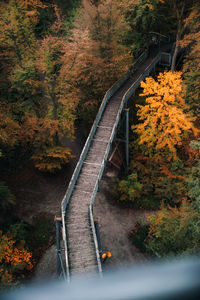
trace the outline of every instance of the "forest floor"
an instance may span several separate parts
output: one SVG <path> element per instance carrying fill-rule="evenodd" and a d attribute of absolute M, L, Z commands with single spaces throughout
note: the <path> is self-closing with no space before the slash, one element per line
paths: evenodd
<path fill-rule="evenodd" d="M 34 224 L 34 220 L 36 216 L 46 217 L 50 219 L 54 220 L 55 215 L 60 215 L 61 202 L 65 194 L 68 185 L 76 165 L 85 142 L 84 133 L 80 130 L 76 130 L 75 140 L 66 139 L 62 142 L 62 146 L 71 148 L 72 152 L 75 156 L 75 158 L 71 159 L 70 163 L 60 171 L 55 174 L 48 174 L 37 171 L 32 163 L 25 163 L 23 167 L 12 174 L 9 174 L 5 182 L 9 182 L 12 189 L 12 191 L 16 198 L 15 212 L 17 216 L 29 224 Z"/>
<path fill-rule="evenodd" d="M 94 217 L 98 218 L 100 229 L 102 252 L 111 251 L 112 257 L 106 261 L 105 265 L 102 265 L 106 268 L 119 268 L 127 266 L 137 263 L 146 261 L 148 258 L 143 254 L 133 245 L 128 236 L 131 230 L 133 230 L 138 217 L 143 217 L 147 211 L 143 209 L 138 209 L 131 207 L 126 207 L 118 204 L 113 200 L 111 198 L 110 194 L 110 190 L 112 187 L 111 182 L 111 178 L 117 176 L 116 170 L 112 168 L 108 168 L 104 173 L 100 186 L 100 191 L 97 195 L 95 202 L 94 209 Z"/>

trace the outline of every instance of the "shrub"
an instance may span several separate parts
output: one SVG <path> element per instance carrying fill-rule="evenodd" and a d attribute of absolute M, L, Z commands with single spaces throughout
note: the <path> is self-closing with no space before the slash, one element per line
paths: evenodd
<path fill-rule="evenodd" d="M 130 232 L 129 237 L 132 242 L 141 252 L 145 253 L 146 251 L 146 245 L 145 243 L 148 236 L 148 235 L 150 224 L 146 223 L 140 219 L 138 219 L 138 220 L 135 224 L 135 229 Z"/>
<path fill-rule="evenodd" d="M 15 284 L 15 285 L 19 283 L 20 281 L 24 276 L 25 272 L 30 271 L 33 267 L 32 263 L 31 262 L 31 258 L 32 254 L 26 250 L 25 251 L 24 247 L 22 243 L 17 243 L 15 239 L 14 235 L 4 234 L 1 230 L 0 233 L 0 276 L 0 286 L 1 288 Z"/>
<path fill-rule="evenodd" d="M 147 250 L 151 253 L 157 256 L 167 256 L 176 255 L 184 253 L 193 253 L 199 251 L 200 247 L 200 241 L 199 236 L 200 226 L 199 217 L 198 213 L 194 210 L 192 206 L 188 201 L 184 199 L 179 207 L 164 207 L 164 204 L 156 215 L 149 215 L 147 218 L 150 223 L 150 229 L 148 235 L 148 240 L 146 246 Z"/>
<path fill-rule="evenodd" d="M 140 193 L 142 189 L 143 185 L 139 182 L 138 183 L 137 173 L 131 173 L 126 180 L 123 180 L 119 182 L 119 188 L 118 188 L 120 195 L 120 201 L 133 201 L 140 196 Z"/>

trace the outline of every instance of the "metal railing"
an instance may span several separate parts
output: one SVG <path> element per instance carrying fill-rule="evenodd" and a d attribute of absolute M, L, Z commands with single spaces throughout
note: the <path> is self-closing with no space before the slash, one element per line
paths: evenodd
<path fill-rule="evenodd" d="M 107 91 L 105 95 L 87 139 L 71 179 L 67 190 L 65 195 L 62 201 L 61 207 L 62 221 L 62 234 L 63 238 L 65 255 L 66 263 L 66 269 L 67 279 L 69 282 L 70 274 L 69 269 L 68 252 L 66 236 L 65 220 L 66 210 L 75 185 L 77 181 L 80 172 L 85 158 L 87 154 L 98 125 L 101 118 L 103 114 L 105 108 L 109 100 L 114 94 L 127 80 L 130 76 L 133 71 L 136 70 L 143 60 L 144 61 L 147 57 L 147 51 L 145 51 L 138 59 L 127 73 L 119 80 Z M 127 101 L 130 97 L 135 91 L 145 77 L 149 75 L 150 71 L 154 68 L 159 61 L 161 61 L 162 56 L 167 54 L 160 52 L 140 76 L 133 84 L 128 90 L 122 99 L 115 123 L 113 127 L 109 142 L 108 143 L 99 174 L 98 175 L 93 192 L 89 208 L 89 214 L 91 225 L 94 242 L 96 253 L 98 267 L 100 275 L 102 275 L 102 270 L 100 257 L 98 249 L 98 245 L 93 217 L 93 206 L 100 182 L 111 147 L 115 135 L 122 111 Z"/>

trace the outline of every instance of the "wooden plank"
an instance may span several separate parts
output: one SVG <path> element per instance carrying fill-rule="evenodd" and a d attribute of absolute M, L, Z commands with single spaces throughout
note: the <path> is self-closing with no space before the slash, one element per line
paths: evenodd
<path fill-rule="evenodd" d="M 92 163 L 99 164 L 100 168 L 101 167 L 105 153 L 105 150 L 103 153 L 99 153 L 96 149 L 95 151 L 88 153 L 87 157 L 86 155 L 85 163 L 90 163 L 90 164 Z"/>

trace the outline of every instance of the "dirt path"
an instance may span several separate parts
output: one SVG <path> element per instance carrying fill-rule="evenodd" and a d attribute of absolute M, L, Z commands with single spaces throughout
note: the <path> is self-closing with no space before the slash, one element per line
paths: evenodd
<path fill-rule="evenodd" d="M 133 246 L 131 242 L 128 238 L 128 234 L 134 227 L 136 221 L 139 216 L 143 216 L 146 212 L 143 210 L 137 210 L 133 208 L 127 208 L 119 205 L 110 201 L 108 191 L 110 187 L 109 183 L 112 176 L 114 176 L 114 169 L 109 169 L 105 172 L 101 182 L 101 191 L 97 195 L 95 202 L 94 211 L 94 216 L 98 217 L 99 221 L 101 237 L 102 251 L 110 251 L 112 255 L 110 259 L 106 261 L 105 267 L 112 267 L 119 268 L 123 266 L 145 261 L 147 259 L 137 248 Z"/>

